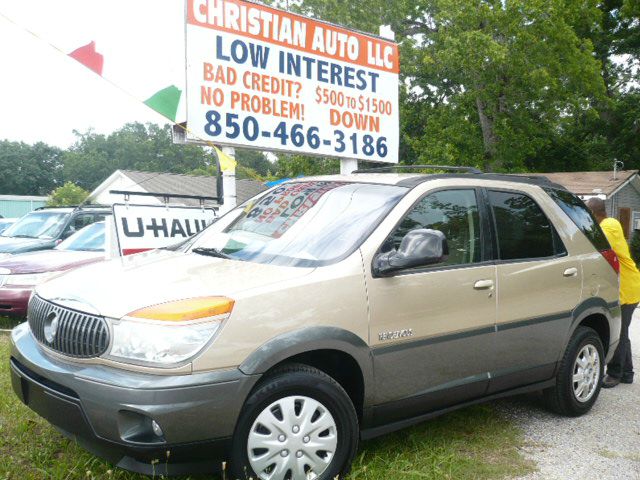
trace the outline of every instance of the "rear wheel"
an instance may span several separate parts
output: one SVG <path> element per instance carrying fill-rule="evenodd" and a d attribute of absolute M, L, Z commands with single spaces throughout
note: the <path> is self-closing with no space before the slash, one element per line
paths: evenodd
<path fill-rule="evenodd" d="M 244 406 L 234 435 L 231 468 L 235 479 L 251 478 L 265 480 L 305 480 L 309 479 L 328 480 L 347 472 L 355 454 L 358 442 L 358 430 L 357 415 L 350 399 L 342 387 L 333 379 L 317 369 L 305 365 L 293 364 L 276 371 L 267 377 L 250 396 Z"/>
<path fill-rule="evenodd" d="M 568 345 L 560 364 L 554 387 L 544 390 L 545 399 L 550 408 L 556 412 L 568 416 L 579 416 L 589 411 L 597 399 L 600 392 L 604 368 L 604 350 L 599 336 L 593 329 L 586 327 L 578 327 Z"/>

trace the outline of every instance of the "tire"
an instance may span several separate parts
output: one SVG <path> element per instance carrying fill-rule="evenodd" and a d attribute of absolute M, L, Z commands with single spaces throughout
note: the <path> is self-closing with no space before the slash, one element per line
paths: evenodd
<path fill-rule="evenodd" d="M 600 392 L 604 369 L 604 351 L 600 337 L 593 329 L 581 326 L 577 328 L 570 340 L 559 366 L 555 386 L 543 391 L 545 400 L 550 409 L 561 415 L 575 417 L 580 416 L 588 412 L 596 401 Z M 584 379 L 574 382 L 574 374 Z"/>
<path fill-rule="evenodd" d="M 348 472 L 358 447 L 359 431 L 357 414 L 347 393 L 334 379 L 317 369 L 303 364 L 289 364 L 268 375 L 252 392 L 243 406 L 234 434 L 230 458 L 232 479 L 240 479 L 307 480 L 306 470 L 321 471 L 318 480 L 332 480 L 340 474 L 340 478 Z"/>

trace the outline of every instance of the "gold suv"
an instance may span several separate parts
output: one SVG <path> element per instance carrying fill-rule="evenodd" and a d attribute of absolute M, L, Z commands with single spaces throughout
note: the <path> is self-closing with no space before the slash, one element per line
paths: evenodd
<path fill-rule="evenodd" d="M 499 175 L 449 169 L 452 173 L 367 173 L 299 179 L 281 184 L 234 209 L 200 234 L 177 246 L 85 267 L 38 286 L 29 303 L 28 322 L 13 330 L 11 365 L 13 388 L 23 402 L 88 449 L 125 469 L 151 474 L 154 460 L 167 461 L 167 473 L 212 472 L 227 459 L 235 477 L 280 480 L 331 479 L 348 471 L 360 441 L 419 422 L 455 408 L 518 393 L 542 390 L 550 406 L 561 414 L 575 416 L 588 412 L 598 397 L 604 365 L 617 346 L 620 327 L 617 260 L 599 227 L 580 199 L 543 177 Z"/>

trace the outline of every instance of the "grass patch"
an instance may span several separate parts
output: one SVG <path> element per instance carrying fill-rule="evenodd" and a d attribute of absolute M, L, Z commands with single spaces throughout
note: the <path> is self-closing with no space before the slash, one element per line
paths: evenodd
<path fill-rule="evenodd" d="M 640 453 L 623 453 L 623 454 L 605 449 L 598 451 L 599 455 L 605 458 L 612 459 L 619 459 L 619 458 L 633 461 L 640 462 Z"/>
<path fill-rule="evenodd" d="M 15 319 L 7 317 L 4 317 L 0 316 L 0 329 L 12 329 L 20 323 L 21 323 L 25 320 L 22 319 Z"/>
<path fill-rule="evenodd" d="M 481 479 L 496 479 L 513 477 L 531 472 L 533 466 L 520 455 L 519 448 L 524 442 L 518 429 L 496 412 L 490 404 L 465 409 L 439 418 L 409 429 L 362 444 L 348 480 Z M 38 480 L 42 479 L 71 480 L 103 479 L 116 480 L 141 480 L 149 478 L 118 469 L 86 452 L 74 443 L 63 438 L 55 429 L 20 402 L 12 391 L 9 373 L 9 338 L 0 335 L 0 480 Z M 158 464 L 158 472 L 162 473 L 163 465 Z"/>

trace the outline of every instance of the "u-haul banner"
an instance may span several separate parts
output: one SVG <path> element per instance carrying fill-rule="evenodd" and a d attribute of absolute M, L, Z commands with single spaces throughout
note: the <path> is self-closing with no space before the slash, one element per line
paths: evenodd
<path fill-rule="evenodd" d="M 193 139 L 201 138 L 220 144 L 317 155 L 397 163 L 399 140 L 398 89 L 399 55 L 396 43 L 269 7 L 241 0 L 187 0 L 186 51 L 187 77 L 187 122 Z"/>
<path fill-rule="evenodd" d="M 213 222 L 216 217 L 215 211 L 209 208 L 137 205 L 113 204 L 113 215 L 118 246 L 121 255 L 127 255 L 157 248 L 173 245 L 201 231 Z"/>

